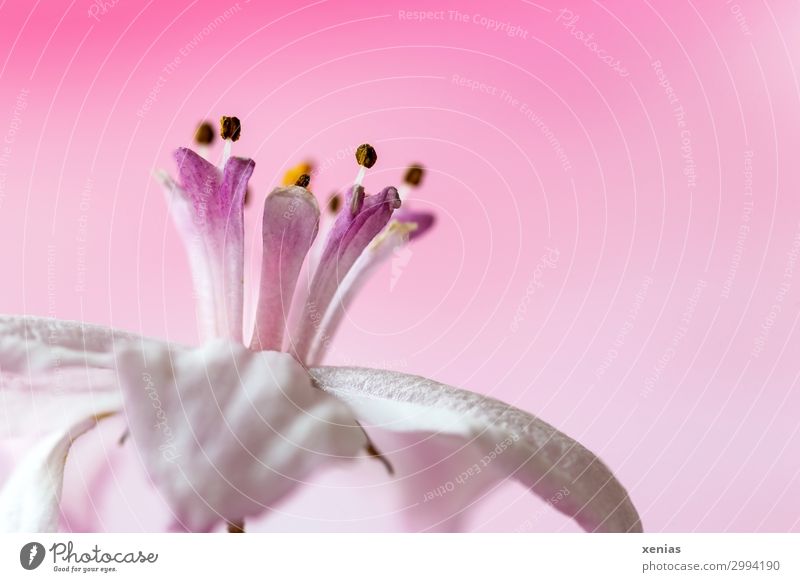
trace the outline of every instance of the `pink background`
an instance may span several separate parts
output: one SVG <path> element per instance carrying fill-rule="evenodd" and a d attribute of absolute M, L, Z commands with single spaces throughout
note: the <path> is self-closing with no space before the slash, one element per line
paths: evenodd
<path fill-rule="evenodd" d="M 0 3 L 0 230 L 2 234 L 0 311 L 81 319 L 188 342 L 196 338 L 188 268 L 151 169 L 172 168 L 171 149 L 189 143 L 197 121 L 236 113 L 245 127 L 234 153 L 255 157 L 254 198 L 247 211 L 250 289 L 255 286 L 260 201 L 288 167 L 308 157 L 328 162 L 312 186 L 322 197 L 351 180 L 356 169 L 349 151 L 364 140 L 376 145 L 381 160 L 366 178 L 369 189 L 398 182 L 405 164 L 421 160 L 430 170 L 412 203 L 438 212 L 439 225 L 415 246 L 393 287 L 388 266 L 372 281 L 350 315 L 328 362 L 379 366 L 414 372 L 504 399 L 543 417 L 601 454 L 627 486 L 649 531 L 783 531 L 800 529 L 798 350 L 800 209 L 800 88 L 793 60 L 800 50 L 800 5 L 786 1 L 620 3 L 420 2 L 208 2 L 33 3 L 12 0 Z M 321 476 L 263 524 L 271 530 L 395 530 L 398 502 L 378 467 L 366 463 Z M 114 435 L 88 437 L 70 470 L 65 495 L 103 512 L 103 529 L 149 529 L 160 510 L 133 469 L 119 469 L 109 498 L 90 504 L 80 495 L 90 478 L 91 454 L 102 454 Z M 483 531 L 574 530 L 574 526 L 514 485 L 494 494 L 471 518 L 470 528 Z M 441 10 L 441 20 L 413 21 L 400 12 Z M 481 24 L 483 16 L 518 28 L 513 36 Z M 601 61 L 602 54 L 619 60 L 619 71 Z M 568 28 L 563 6 L 580 18 Z M 157 99 L 142 111 L 152 90 Z M 475 91 L 458 80 L 477 81 Z"/>

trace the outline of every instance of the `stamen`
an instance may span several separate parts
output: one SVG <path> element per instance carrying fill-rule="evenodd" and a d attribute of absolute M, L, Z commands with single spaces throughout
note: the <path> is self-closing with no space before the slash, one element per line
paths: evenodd
<path fill-rule="evenodd" d="M 229 522 L 228 521 L 227 528 L 228 533 L 245 533 L 244 524 L 244 520 L 237 520 L 239 521 Z"/>
<path fill-rule="evenodd" d="M 220 122 L 220 135 L 224 141 L 223 155 L 220 164 L 220 168 L 223 169 L 231 155 L 232 147 L 232 142 L 237 141 L 241 135 L 241 125 L 240 120 L 236 117 L 222 116 Z"/>
<path fill-rule="evenodd" d="M 359 170 L 354 182 L 353 192 L 350 211 L 354 215 L 359 212 L 363 203 L 364 191 L 362 184 L 364 178 L 366 174 L 366 169 L 373 167 L 377 161 L 377 154 L 375 149 L 369 144 L 362 144 L 357 149 L 355 154 L 356 160 L 359 165 Z"/>
<path fill-rule="evenodd" d="M 311 178 L 309 174 L 301 174 L 303 175 L 299 176 L 295 183 L 296 186 L 299 186 L 307 189 L 308 186 Z"/>
<path fill-rule="evenodd" d="M 341 195 L 338 193 L 333 193 L 329 199 L 327 207 L 331 214 L 337 214 L 341 207 L 342 201 Z"/>
<path fill-rule="evenodd" d="M 415 163 L 408 167 L 404 176 L 403 184 L 397 189 L 401 199 L 405 199 L 412 189 L 419 187 L 424 177 L 425 171 L 423 166 Z"/>

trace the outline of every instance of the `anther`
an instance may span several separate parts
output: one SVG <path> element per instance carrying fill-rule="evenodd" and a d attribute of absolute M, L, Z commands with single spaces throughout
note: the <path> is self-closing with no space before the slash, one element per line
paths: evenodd
<path fill-rule="evenodd" d="M 373 167 L 377 161 L 377 154 L 375 149 L 369 144 L 361 144 L 356 151 L 356 159 L 359 165 L 368 168 L 368 169 Z"/>
<path fill-rule="evenodd" d="M 404 175 L 403 182 L 398 188 L 398 192 L 401 199 L 406 199 L 412 189 L 417 188 L 421 183 L 424 177 L 425 171 L 423 166 L 419 164 L 412 164 L 407 169 Z"/>
<path fill-rule="evenodd" d="M 212 126 L 209 122 L 205 121 L 198 125 L 194 138 L 195 142 L 200 145 L 209 145 L 213 143 L 215 137 L 215 133 Z"/>
<path fill-rule="evenodd" d="M 308 161 L 296 165 L 287 170 L 284 175 L 282 181 L 282 186 L 290 186 L 296 183 L 300 176 L 304 174 L 312 174 L 314 170 L 312 162 Z"/>
<path fill-rule="evenodd" d="M 222 116 L 220 123 L 220 135 L 224 140 L 238 141 L 241 135 L 241 125 L 240 120 L 236 117 Z"/>
<path fill-rule="evenodd" d="M 412 164 L 406 171 L 404 178 L 404 183 L 409 185 L 415 187 L 419 186 L 424 176 L 424 169 L 422 165 L 416 164 Z"/>
<path fill-rule="evenodd" d="M 337 193 L 335 193 L 329 198 L 327 207 L 330 213 L 333 214 L 339 213 L 338 212 L 341 207 L 342 200 L 340 195 Z"/>

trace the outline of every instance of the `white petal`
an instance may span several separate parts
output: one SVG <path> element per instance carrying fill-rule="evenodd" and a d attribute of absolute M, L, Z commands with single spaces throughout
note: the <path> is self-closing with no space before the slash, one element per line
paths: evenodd
<path fill-rule="evenodd" d="M 64 430 L 54 431 L 36 443 L 15 468 L 0 492 L 0 532 L 58 532 L 59 516 L 59 504 L 62 488 L 64 467 L 69 449 L 76 438 L 95 426 L 98 418 L 91 416 Z"/>
<path fill-rule="evenodd" d="M 0 373 L 0 438 L 17 438 L 46 434 L 55 430 L 64 429 L 89 416 L 118 411 L 122 408 L 122 395 L 119 389 L 115 372 L 111 370 L 74 367 L 28 374 L 12 374 Z"/>
<path fill-rule="evenodd" d="M 140 339 L 139 335 L 106 327 L 77 322 L 46 318 L 0 315 L 0 370 L 5 373 L 15 373 L 45 371 L 72 366 L 83 366 L 109 368 L 113 367 L 113 360 L 111 356 L 115 341 L 122 340 Z"/>
<path fill-rule="evenodd" d="M 107 328 L 51 319 L 0 316 L 0 438 L 32 436 L 63 430 L 88 417 L 121 409 L 122 400 L 114 369 L 114 342 L 123 339 L 130 341 L 139 336 Z"/>
<path fill-rule="evenodd" d="M 149 475 L 172 509 L 177 526 L 194 531 L 210 531 L 220 520 L 235 522 L 247 516 L 256 515 L 285 496 L 318 466 L 355 457 L 366 445 L 366 437 L 347 406 L 312 385 L 311 377 L 290 355 L 274 352 L 252 352 L 238 344 L 217 340 L 195 350 L 172 350 L 163 344 L 151 342 L 132 347 L 120 355 L 119 366 L 130 430 Z"/>
<path fill-rule="evenodd" d="M 459 455 L 455 471 L 459 465 L 462 473 L 474 465 L 479 469 L 473 482 L 486 482 L 487 474 L 497 478 L 513 477 L 547 501 L 562 494 L 554 508 L 573 518 L 587 531 L 638 532 L 642 529 L 639 517 L 626 491 L 603 462 L 579 443 L 537 418 L 502 402 L 416 376 L 387 371 L 352 368 L 321 367 L 310 370 L 322 388 L 336 395 L 349 404 L 365 427 L 375 426 L 385 430 L 417 434 L 417 442 L 432 439 L 442 441 Z M 452 503 L 451 511 L 456 515 L 463 507 L 465 489 L 451 496 L 463 481 L 473 496 L 479 493 L 469 484 L 472 477 L 454 471 L 453 462 L 431 464 L 428 469 L 434 473 L 426 480 L 454 490 L 442 492 L 441 501 Z M 418 491 L 416 496 L 424 503 L 425 497 L 436 497 L 436 492 Z"/>

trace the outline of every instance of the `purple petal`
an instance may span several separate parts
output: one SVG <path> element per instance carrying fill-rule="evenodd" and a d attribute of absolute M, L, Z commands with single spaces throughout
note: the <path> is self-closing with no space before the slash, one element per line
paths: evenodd
<path fill-rule="evenodd" d="M 462 471 L 476 465 L 482 481 L 489 475 L 496 481 L 512 477 L 552 504 L 555 509 L 571 517 L 587 531 L 614 532 L 642 532 L 641 521 L 626 491 L 613 474 L 595 455 L 579 443 L 532 415 L 496 400 L 416 376 L 381 370 L 350 368 L 320 367 L 310 370 L 323 389 L 340 397 L 349 404 L 366 428 L 375 427 L 384 430 L 419 434 L 418 442 L 424 446 L 425 439 L 434 439 L 459 452 Z M 427 483 L 458 483 L 460 475 L 452 473 L 452 466 L 431 463 L 427 470 L 433 473 Z M 448 508 L 452 517 L 465 509 L 464 489 L 456 495 L 442 497 L 443 502 L 454 504 Z M 415 491 L 420 504 L 432 493 L 428 491 Z M 482 492 L 470 487 L 469 492 L 474 499 Z"/>
<path fill-rule="evenodd" d="M 373 241 L 359 257 L 337 290 L 333 301 L 320 328 L 319 337 L 328 338 L 328 342 L 316 342 L 307 361 L 312 365 L 318 365 L 325 356 L 331 340 L 335 335 L 344 316 L 361 289 L 377 269 L 382 264 L 410 241 L 428 231 L 434 225 L 434 217 L 431 213 L 411 211 L 402 209 L 395 213 L 390 223 Z"/>
<path fill-rule="evenodd" d="M 395 209 L 400 206 L 400 201 L 396 188 L 388 187 L 376 195 L 364 197 L 363 203 L 353 205 L 354 188 L 349 189 L 346 205 L 339 214 L 326 242 L 325 247 L 310 285 L 308 296 L 290 347 L 299 361 L 304 362 L 308 356 L 317 333 L 338 286 L 360 255 L 377 234 L 383 230 Z M 319 337 L 317 341 L 328 345 L 330 338 Z M 350 211 L 354 205 L 357 212 Z"/>
<path fill-rule="evenodd" d="M 317 234 L 320 214 L 316 200 L 305 188 L 294 186 L 286 188 L 276 188 L 265 200 L 262 232 L 263 246 L 261 280 L 255 327 L 250 348 L 257 351 L 268 350 L 280 351 L 282 345 L 287 316 L 303 262 Z"/>
<path fill-rule="evenodd" d="M 287 354 L 276 352 L 253 352 L 238 344 L 217 339 L 198 349 L 175 351 L 158 342 L 147 342 L 120 353 L 119 368 L 131 435 L 152 480 L 173 511 L 177 529 L 207 532 L 221 521 L 233 522 L 258 514 L 280 500 L 320 465 L 354 458 L 366 445 L 366 437 L 345 404 L 313 386 L 305 369 Z"/>
<path fill-rule="evenodd" d="M 180 188 L 174 189 L 171 208 L 189 255 L 198 297 L 203 337 L 226 337 L 242 341 L 243 289 L 243 204 L 248 181 L 256 165 L 252 160 L 233 157 L 227 161 L 222 173 L 213 165 L 190 149 L 182 148 L 174 153 L 178 165 Z M 184 200 L 185 204 L 174 202 L 176 195 Z"/>

